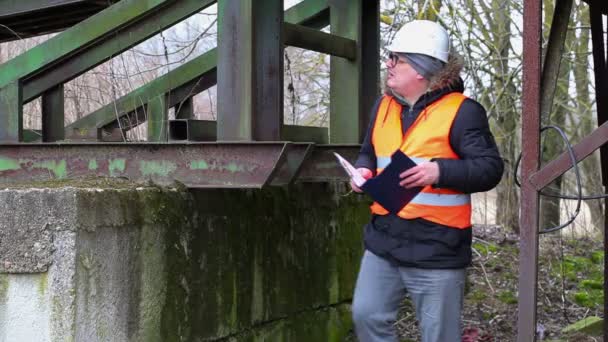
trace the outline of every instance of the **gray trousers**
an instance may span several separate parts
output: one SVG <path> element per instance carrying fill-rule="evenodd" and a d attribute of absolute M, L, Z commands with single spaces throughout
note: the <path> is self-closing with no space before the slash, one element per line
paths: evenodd
<path fill-rule="evenodd" d="M 465 278 L 465 269 L 426 269 L 402 267 L 397 267 L 368 251 L 365 251 L 362 261 L 356 285 L 352 308 L 356 333 L 360 342 L 397 342 L 398 338 L 394 327 L 400 303 L 408 292 L 414 304 L 423 342 L 461 342 L 461 313 L 463 298 Z"/>

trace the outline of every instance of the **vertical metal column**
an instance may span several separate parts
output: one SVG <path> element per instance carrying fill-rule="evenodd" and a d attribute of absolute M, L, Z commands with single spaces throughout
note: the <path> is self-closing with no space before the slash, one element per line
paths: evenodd
<path fill-rule="evenodd" d="M 528 342 L 535 341 L 537 288 L 537 267 L 538 255 L 539 195 L 535 188 L 529 181 L 529 177 L 539 169 L 540 121 L 540 101 L 542 2 L 538 0 L 524 0 L 524 15 L 523 44 L 525 53 L 523 57 L 522 145 L 523 152 L 521 166 L 522 185 L 521 187 L 519 279 L 518 318 L 518 342 Z"/>
<path fill-rule="evenodd" d="M 41 114 L 42 116 L 42 142 L 54 142 L 66 139 L 65 138 L 64 121 L 65 114 L 64 101 L 64 85 L 61 84 L 43 93 L 42 98 Z"/>
<path fill-rule="evenodd" d="M 218 109 L 218 140 L 279 140 L 283 114 L 283 46 L 281 37 L 283 18 L 283 0 L 256 1 L 248 0 L 218 0 Z"/>
<path fill-rule="evenodd" d="M 359 64 L 361 65 L 361 96 L 359 122 L 359 142 L 363 142 L 370 119 L 370 112 L 376 100 L 380 93 L 380 81 L 379 77 L 380 73 L 380 56 L 379 52 L 380 48 L 380 7 L 379 0 L 365 0 L 362 5 L 362 12 L 361 29 L 362 33 L 360 45 L 361 53 L 361 60 Z"/>
<path fill-rule="evenodd" d="M 358 143 L 360 138 L 361 124 L 360 119 L 363 115 L 362 100 L 362 65 L 361 61 L 362 55 L 362 33 L 361 29 L 363 0 L 329 0 L 331 33 L 336 35 L 355 40 L 357 44 L 357 58 L 352 60 L 331 56 L 330 61 L 330 122 L 329 126 L 330 136 L 330 143 Z"/>
<path fill-rule="evenodd" d="M 592 47 L 594 63 L 594 69 L 598 126 L 600 126 L 608 120 L 608 63 L 606 59 L 606 48 L 608 41 L 604 44 L 604 31 L 603 16 L 600 10 L 599 6 L 595 6 L 595 3 L 590 3 L 590 17 L 592 40 Z M 604 192 L 608 193 L 608 146 L 605 145 L 600 148 L 601 162 L 602 180 L 604 187 Z M 608 293 L 608 259 L 605 257 L 604 266 L 604 317 L 608 317 L 608 296 L 605 295 Z M 608 199 L 604 199 L 604 251 L 608 253 Z M 604 338 L 608 337 L 608 324 L 605 319 L 604 324 Z"/>
<path fill-rule="evenodd" d="M 253 31 L 255 70 L 254 68 L 253 128 L 254 140 L 267 141 L 280 140 L 283 121 L 284 59 L 284 47 L 282 34 L 283 20 L 283 0 L 257 1 L 253 9 Z"/>
<path fill-rule="evenodd" d="M 22 112 L 23 108 L 22 103 L 22 88 L 18 80 L 0 89 L 0 143 L 17 143 L 22 141 L 23 129 L 23 119 Z"/>
<path fill-rule="evenodd" d="M 168 105 L 167 96 L 163 94 L 151 100 L 146 107 L 147 127 L 147 137 L 149 142 L 163 142 L 168 140 Z"/>

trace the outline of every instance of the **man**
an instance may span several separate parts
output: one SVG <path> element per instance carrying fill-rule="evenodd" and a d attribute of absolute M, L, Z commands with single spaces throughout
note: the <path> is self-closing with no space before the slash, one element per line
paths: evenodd
<path fill-rule="evenodd" d="M 451 53 L 448 34 L 439 24 L 424 20 L 416 20 L 404 25 L 396 34 L 393 42 L 388 48 L 386 94 L 377 101 L 367 133 L 355 165 L 366 179 L 383 170 L 395 150 L 400 149 L 418 165 L 402 173 L 400 185 L 407 188 L 422 186 L 423 191 L 398 213 L 389 213 L 377 203 L 371 205 L 372 218 L 365 228 L 364 238 L 365 250 L 358 277 L 352 307 L 356 332 L 360 342 L 398 341 L 394 327 L 399 305 L 407 292 L 415 307 L 423 342 L 442 342 L 461 341 L 461 312 L 465 279 L 465 268 L 471 263 L 471 244 L 472 238 L 470 193 L 491 190 L 501 180 L 503 164 L 489 128 L 485 110 L 478 102 L 463 96 L 463 82 L 459 75 L 463 63 L 456 53 Z M 362 191 L 351 183 L 353 191 Z"/>

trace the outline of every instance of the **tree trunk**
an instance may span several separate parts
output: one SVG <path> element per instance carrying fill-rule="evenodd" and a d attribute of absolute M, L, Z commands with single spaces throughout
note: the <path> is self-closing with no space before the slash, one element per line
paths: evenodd
<path fill-rule="evenodd" d="M 551 66 L 559 66 L 558 79 L 542 78 L 547 83 L 555 82 L 555 92 L 552 91 L 554 84 L 543 84 L 542 96 L 546 97 L 542 102 L 541 108 L 542 120 L 542 125 L 554 125 L 565 130 L 566 118 L 566 109 L 563 103 L 555 103 L 554 99 L 567 102 L 569 98 L 568 90 L 570 80 L 571 64 L 568 56 L 564 57 L 563 51 L 572 45 L 572 32 L 568 32 L 564 37 L 561 32 L 555 32 L 555 44 L 560 44 L 558 53 L 554 50 L 545 54 L 544 72 L 555 73 Z M 560 225 L 560 199 L 556 197 L 543 197 L 541 198 L 540 215 L 540 228 L 544 229 Z M 560 154 L 565 148 L 564 142 L 560 135 L 553 131 L 545 131 L 543 138 L 542 153 L 542 161 L 547 162 L 552 160 Z M 545 3 L 545 20 L 555 25 L 566 25 L 562 28 L 566 29 L 569 23 L 568 18 L 556 18 L 558 21 L 553 21 L 555 10 L 554 1 L 550 0 Z M 562 193 L 563 176 L 559 176 L 549 187 L 552 193 Z M 571 14 L 572 0 L 564 0 L 556 2 Z M 549 29 L 545 29 L 545 40 L 549 37 Z"/>
<path fill-rule="evenodd" d="M 582 62 L 574 64 L 573 71 L 576 93 L 576 97 L 575 110 L 580 121 L 579 128 L 575 133 L 576 141 L 580 140 L 580 137 L 588 134 L 597 126 L 596 119 L 592 110 L 592 103 L 589 88 L 591 81 L 589 76 L 588 65 Z M 596 176 L 599 169 L 600 171 L 599 151 L 595 151 L 592 155 L 588 157 L 580 164 L 582 172 L 584 192 L 588 194 L 597 194 L 602 192 L 603 187 L 601 177 Z M 578 27 L 584 27 L 580 31 L 580 36 L 575 41 L 575 49 L 577 58 L 587 58 L 589 51 L 590 34 L 589 11 L 588 6 L 580 6 L 576 12 L 576 21 Z M 603 233 L 604 221 L 604 200 L 590 200 L 586 202 L 590 211 L 592 223 L 597 230 Z"/>
<path fill-rule="evenodd" d="M 511 37 L 510 2 L 501 0 L 492 0 L 491 4 L 494 15 L 493 20 L 488 23 L 497 51 L 492 51 L 493 59 L 491 63 L 494 74 L 492 78 L 494 89 L 502 91 L 502 96 L 496 98 L 496 120 L 500 133 L 495 136 L 502 156 L 506 163 L 502 181 L 497 188 L 497 199 L 496 208 L 500 208 L 497 212 L 497 223 L 518 233 L 519 229 L 519 201 L 518 192 L 515 186 L 513 168 L 517 158 L 518 120 L 520 115 L 515 99 L 518 93 L 509 77 L 510 71 L 508 63 L 511 46 L 510 35 Z"/>

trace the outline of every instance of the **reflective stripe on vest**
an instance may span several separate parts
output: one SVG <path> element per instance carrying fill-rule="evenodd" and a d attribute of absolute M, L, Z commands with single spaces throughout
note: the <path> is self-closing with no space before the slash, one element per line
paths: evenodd
<path fill-rule="evenodd" d="M 440 206 L 452 206 L 465 205 L 471 203 L 471 198 L 469 194 L 460 194 L 438 193 L 428 193 L 422 192 L 411 200 L 411 203 Z M 377 170 L 382 170 L 388 166 L 391 161 L 391 157 L 377 157 Z M 411 157 L 413 158 L 409 158 L 417 164 L 428 161 L 431 159 Z"/>
<path fill-rule="evenodd" d="M 460 159 L 449 145 L 449 133 L 458 109 L 466 97 L 460 93 L 452 93 L 446 95 L 423 110 L 412 125 L 404 135 L 402 131 L 401 115 L 402 106 L 390 96 L 385 96 L 379 105 L 372 133 L 372 140 L 377 160 L 377 173 L 381 173 L 390 162 L 390 157 L 395 150 L 400 149 L 414 161 L 418 164 L 429 161 L 433 158 Z M 467 228 L 471 225 L 470 221 L 471 213 L 470 195 L 450 189 L 434 188 L 426 185 L 421 192 L 396 215 L 406 219 L 421 218 L 447 226 L 457 228 Z M 383 215 L 388 213 L 382 206 L 375 202 L 370 206 L 373 213 Z"/>

